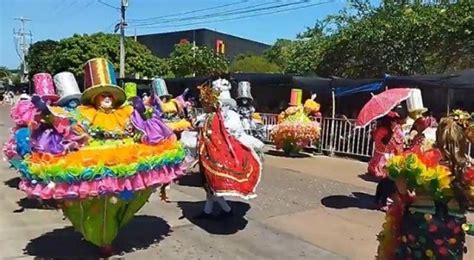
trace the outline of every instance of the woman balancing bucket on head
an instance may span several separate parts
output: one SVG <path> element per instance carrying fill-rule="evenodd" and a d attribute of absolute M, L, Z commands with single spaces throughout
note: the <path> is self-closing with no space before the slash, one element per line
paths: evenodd
<path fill-rule="evenodd" d="M 185 155 L 183 148 L 172 133 L 162 122 L 158 116 L 148 118 L 138 102 L 135 107 L 124 105 L 126 97 L 124 92 L 116 83 L 112 64 L 105 59 L 97 58 L 88 61 L 84 66 L 85 74 L 85 90 L 81 97 L 82 104 L 71 113 L 48 107 L 52 114 L 68 118 L 72 124 L 62 126 L 62 136 L 66 135 L 70 130 L 78 128 L 84 129 L 88 137 L 87 142 L 72 150 L 67 150 L 59 154 L 54 154 L 48 151 L 34 151 L 17 166 L 22 175 L 20 188 L 30 196 L 42 199 L 54 199 L 59 201 L 64 214 L 72 223 L 76 231 L 80 232 L 86 240 L 101 248 L 103 255 L 109 255 L 113 253 L 112 243 L 121 228 L 133 219 L 134 214 L 144 205 L 156 188 L 175 179 L 183 173 L 181 165 Z"/>

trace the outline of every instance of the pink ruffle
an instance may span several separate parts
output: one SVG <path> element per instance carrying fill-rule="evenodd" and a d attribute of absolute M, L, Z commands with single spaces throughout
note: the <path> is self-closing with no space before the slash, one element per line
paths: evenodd
<path fill-rule="evenodd" d="M 10 138 L 3 146 L 3 154 L 5 158 L 5 160 L 10 160 L 19 157 L 19 156 L 16 150 L 16 144 L 13 139 Z"/>
<path fill-rule="evenodd" d="M 184 174 L 184 170 L 182 166 L 168 167 L 166 166 L 158 170 L 153 170 L 139 173 L 127 178 L 117 178 L 107 177 L 99 180 L 86 182 L 86 181 L 75 184 L 60 183 L 40 184 L 33 184 L 27 180 L 22 180 L 20 183 L 20 189 L 27 193 L 28 196 L 37 197 L 45 200 L 50 199 L 77 198 L 82 198 L 93 197 L 109 193 L 118 193 L 125 190 L 134 191 L 142 190 L 146 188 L 168 183 L 169 183 Z"/>
<path fill-rule="evenodd" d="M 35 119 L 35 117 L 38 113 L 38 111 L 33 103 L 29 100 L 19 100 L 12 108 L 10 112 L 10 115 L 13 121 L 19 126 L 26 126 L 33 122 Z"/>

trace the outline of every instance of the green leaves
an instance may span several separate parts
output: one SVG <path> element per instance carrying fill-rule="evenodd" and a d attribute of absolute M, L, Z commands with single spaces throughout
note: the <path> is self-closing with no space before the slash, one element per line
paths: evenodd
<path fill-rule="evenodd" d="M 287 73 L 308 74 L 314 73 L 325 77 L 334 76 L 357 78 L 366 77 L 382 77 L 384 73 L 400 75 L 443 73 L 468 68 L 474 66 L 474 1 L 459 1 L 453 4 L 401 4 L 396 1 L 386 1 L 379 7 L 371 7 L 366 0 L 359 0 L 350 2 L 350 7 L 317 23 L 314 27 L 298 35 L 299 39 L 294 41 L 284 40 L 278 40 L 272 48 L 266 53 L 266 57 L 277 64 Z"/>
<path fill-rule="evenodd" d="M 174 51 L 170 54 L 170 58 L 168 60 L 171 72 L 177 77 L 185 77 L 194 75 L 198 76 L 208 76 L 222 73 L 228 71 L 228 62 L 223 56 L 216 54 L 211 50 L 205 47 L 198 47 L 188 43 L 176 44 Z"/>
<path fill-rule="evenodd" d="M 113 63 L 115 68 L 119 69 L 119 45 L 120 39 L 118 35 L 98 33 L 91 35 L 80 35 L 76 34 L 69 38 L 65 38 L 58 42 L 49 40 L 37 42 L 30 47 L 29 53 L 27 59 L 30 66 L 30 75 L 40 72 L 49 72 L 53 74 L 63 71 L 70 71 L 79 77 L 83 75 L 83 65 L 87 60 L 98 57 L 103 57 L 108 59 Z M 163 59 L 158 58 L 151 53 L 146 47 L 139 43 L 127 38 L 125 42 L 126 59 L 125 70 L 126 75 L 134 76 L 137 73 L 143 76 L 149 77 L 158 76 L 166 76 L 170 74 L 170 69 Z"/>
<path fill-rule="evenodd" d="M 258 73 L 276 73 L 281 72 L 280 67 L 274 63 L 268 61 L 265 57 L 252 55 L 243 55 L 245 56 L 238 57 L 230 64 L 229 69 L 232 72 Z"/>

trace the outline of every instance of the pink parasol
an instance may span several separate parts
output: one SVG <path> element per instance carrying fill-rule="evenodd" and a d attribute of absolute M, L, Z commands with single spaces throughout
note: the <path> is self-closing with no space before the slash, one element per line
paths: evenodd
<path fill-rule="evenodd" d="M 365 127 L 373 121 L 386 115 L 395 107 L 403 101 L 409 98 L 412 90 L 407 88 L 393 88 L 395 89 L 390 89 L 372 97 L 364 106 L 359 113 L 356 122 L 356 127 Z"/>

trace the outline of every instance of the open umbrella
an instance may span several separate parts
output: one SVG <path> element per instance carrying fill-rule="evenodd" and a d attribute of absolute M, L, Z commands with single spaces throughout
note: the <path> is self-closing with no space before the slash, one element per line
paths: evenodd
<path fill-rule="evenodd" d="M 404 88 L 393 88 L 385 91 L 377 95 L 374 95 L 364 106 L 359 113 L 356 122 L 356 127 L 365 127 L 373 121 L 386 115 L 395 107 L 404 100 L 408 99 L 411 94 L 412 89 Z"/>

